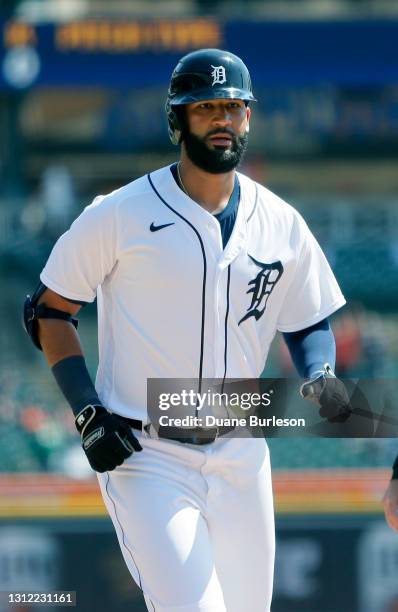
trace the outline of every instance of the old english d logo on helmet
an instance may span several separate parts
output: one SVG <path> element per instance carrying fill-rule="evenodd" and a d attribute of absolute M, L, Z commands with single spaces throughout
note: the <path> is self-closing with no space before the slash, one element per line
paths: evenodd
<path fill-rule="evenodd" d="M 188 54 L 179 61 L 172 74 L 168 91 L 166 106 L 170 138 L 173 144 L 179 144 L 181 136 L 181 128 L 176 111 L 176 107 L 202 100 L 219 99 L 240 99 L 248 103 L 256 100 L 252 92 L 252 86 L 249 72 L 243 61 L 237 56 L 230 52 L 217 49 L 202 49 Z"/>
<path fill-rule="evenodd" d="M 213 78 L 212 87 L 216 84 L 224 84 L 226 81 L 226 71 L 224 67 L 222 66 L 211 66 L 214 70 L 210 73 Z"/>

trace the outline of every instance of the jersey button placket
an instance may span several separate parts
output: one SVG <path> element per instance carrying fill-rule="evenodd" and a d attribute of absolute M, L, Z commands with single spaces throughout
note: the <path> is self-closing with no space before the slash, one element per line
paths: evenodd
<path fill-rule="evenodd" d="M 226 304 L 225 293 L 227 269 L 224 269 L 217 265 L 215 277 L 214 292 L 215 292 L 214 307 L 214 319 L 215 325 L 214 346 L 215 376 L 218 378 L 222 378 L 224 374 L 224 345 L 225 337 L 224 325 Z"/>
<path fill-rule="evenodd" d="M 212 218 L 206 221 L 204 229 L 205 235 L 206 250 L 208 250 L 208 281 L 207 286 L 209 307 L 206 326 L 207 330 L 208 350 L 207 354 L 213 361 L 212 365 L 209 364 L 208 374 L 211 378 L 220 376 L 220 366 L 218 352 L 222 343 L 220 334 L 222 331 L 220 328 L 218 307 L 219 279 L 221 271 L 219 268 L 219 263 L 223 250 L 221 232 L 218 221 Z"/>

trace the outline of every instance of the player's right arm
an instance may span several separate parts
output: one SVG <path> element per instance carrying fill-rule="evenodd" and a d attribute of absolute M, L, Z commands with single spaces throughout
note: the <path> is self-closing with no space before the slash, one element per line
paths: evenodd
<path fill-rule="evenodd" d="M 74 412 L 76 426 L 81 436 L 82 446 L 92 468 L 99 472 L 110 471 L 119 465 L 135 451 L 141 450 L 141 446 L 128 425 L 117 416 L 108 411 L 101 403 L 87 369 L 80 340 L 75 326 L 67 315 L 73 317 L 80 311 L 81 305 L 68 300 L 47 287 L 34 304 L 34 311 L 38 314 L 33 326 L 36 330 L 37 336 L 36 346 L 41 347 L 51 368 L 57 383 Z M 59 315 L 61 313 L 62 318 L 51 318 Z"/>
<path fill-rule="evenodd" d="M 100 472 L 112 470 L 132 454 L 133 450 L 141 450 L 138 440 L 134 436 L 130 426 L 101 402 L 87 369 L 77 330 L 77 321 L 74 317 L 80 309 L 82 304 L 94 302 L 98 288 L 112 271 L 118 260 L 118 231 L 116 203 L 113 197 L 99 196 L 86 207 L 69 228 L 57 241 L 40 275 L 40 283 L 32 297 L 28 296 L 25 302 L 24 317 L 25 327 L 35 346 L 43 351 L 58 385 L 70 405 L 75 416 L 76 426 L 81 436 L 83 448 L 93 469 Z"/>
<path fill-rule="evenodd" d="M 37 300 L 27 298 L 25 305 L 25 321 L 31 317 L 27 330 L 36 346 L 42 349 L 58 384 L 74 413 L 76 426 L 81 436 L 82 446 L 92 468 L 99 472 L 110 471 L 119 465 L 135 451 L 141 450 L 141 446 L 128 425 L 117 416 L 113 414 L 102 405 L 87 369 L 80 340 L 76 329 L 77 325 L 71 318 L 79 312 L 81 305 L 67 299 L 41 284 L 41 293 Z M 31 307 L 27 318 L 26 314 L 27 301 Z"/>

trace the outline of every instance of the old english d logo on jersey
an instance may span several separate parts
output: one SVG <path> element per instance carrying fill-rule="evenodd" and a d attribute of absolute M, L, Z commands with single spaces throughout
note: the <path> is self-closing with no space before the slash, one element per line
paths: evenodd
<path fill-rule="evenodd" d="M 212 86 L 216 85 L 217 84 L 224 84 L 226 81 L 226 72 L 225 67 L 221 66 L 215 66 L 211 65 L 212 70 L 211 75 L 213 79 Z"/>
<path fill-rule="evenodd" d="M 267 305 L 268 300 L 275 286 L 281 277 L 283 272 L 283 267 L 281 262 L 277 261 L 270 264 L 260 262 L 249 255 L 250 259 L 260 268 L 260 270 L 256 277 L 249 282 L 249 289 L 247 293 L 252 293 L 252 300 L 247 312 L 239 322 L 238 325 L 252 316 L 257 320 L 263 315 Z"/>

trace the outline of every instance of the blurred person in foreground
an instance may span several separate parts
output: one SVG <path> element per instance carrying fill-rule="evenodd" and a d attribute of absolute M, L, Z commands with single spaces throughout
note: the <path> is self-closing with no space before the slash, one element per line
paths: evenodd
<path fill-rule="evenodd" d="M 269 611 L 272 597 L 275 533 L 269 449 L 264 437 L 238 437 L 229 421 L 209 427 L 197 414 L 197 404 L 181 407 L 182 415 L 198 419 L 191 425 L 170 423 L 168 435 L 156 427 L 156 411 L 147 401 L 147 379 L 193 379 L 200 394 L 204 378 L 259 379 L 276 331 L 282 332 L 302 382 L 301 396 L 316 403 L 322 418 L 342 424 L 351 414 L 346 388 L 334 375 L 335 341 L 327 318 L 346 303 L 323 252 L 299 213 L 273 193 L 236 170 L 247 146 L 253 94 L 248 69 L 238 56 L 216 49 L 202 49 L 182 58 L 172 74 L 166 106 L 171 141 L 182 148 L 179 161 L 154 171 L 105 196 L 98 196 L 57 242 L 42 273 L 38 290 L 26 303 L 26 327 L 37 347 L 41 345 L 54 375 L 73 410 L 84 451 L 97 475 L 106 507 L 112 519 L 128 570 L 143 592 L 148 609 L 160 612 L 216 612 Z M 99 363 L 95 388 L 87 370 L 73 318 L 83 304 L 98 297 Z"/>
<path fill-rule="evenodd" d="M 389 526 L 393 529 L 398 532 L 398 455 L 394 462 L 393 466 L 393 470 L 392 477 L 383 498 L 383 503 L 386 520 Z"/>

